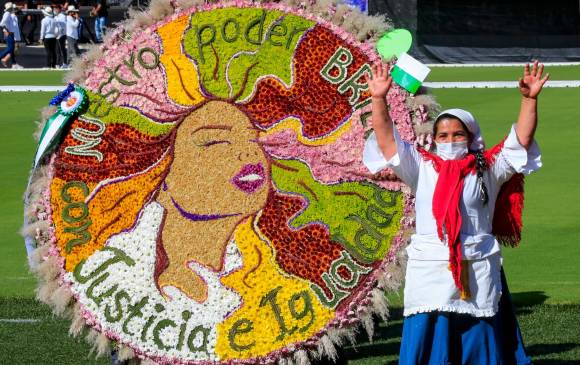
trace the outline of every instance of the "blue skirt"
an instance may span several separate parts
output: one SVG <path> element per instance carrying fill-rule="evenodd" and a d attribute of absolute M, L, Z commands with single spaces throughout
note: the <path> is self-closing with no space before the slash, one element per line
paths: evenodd
<path fill-rule="evenodd" d="M 444 312 L 437 312 L 421 313 L 409 316 L 404 319 L 399 364 L 404 365 L 500 365 L 524 365 L 531 364 L 531 359 L 526 355 L 520 330 L 516 319 L 503 268 L 501 273 L 502 287 L 502 294 L 499 304 L 499 311 L 495 316 L 486 318 L 479 318 L 464 314 Z"/>

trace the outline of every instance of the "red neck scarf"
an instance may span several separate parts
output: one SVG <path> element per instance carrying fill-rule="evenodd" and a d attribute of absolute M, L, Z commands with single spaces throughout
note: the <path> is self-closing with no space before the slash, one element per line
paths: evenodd
<path fill-rule="evenodd" d="M 460 291 L 462 299 L 470 298 L 468 274 L 462 256 L 460 237 L 460 232 L 462 221 L 459 205 L 464 185 L 464 180 L 467 175 L 476 173 L 476 162 L 475 155 L 470 154 L 459 160 L 443 160 L 438 156 L 419 148 L 418 150 L 426 161 L 432 161 L 435 171 L 439 174 L 433 197 L 432 210 L 437 226 L 438 237 L 444 242 L 444 233 L 446 233 L 450 255 L 449 256 L 449 265 L 455 284 Z M 496 207 L 493 225 L 493 232 L 502 243 L 507 243 L 513 246 L 518 244 L 521 236 L 521 214 L 523 207 L 523 176 L 517 174 L 502 186 L 496 202 Z M 503 142 L 483 153 L 487 166 L 491 166 L 495 162 L 495 158 L 503 147 Z"/>

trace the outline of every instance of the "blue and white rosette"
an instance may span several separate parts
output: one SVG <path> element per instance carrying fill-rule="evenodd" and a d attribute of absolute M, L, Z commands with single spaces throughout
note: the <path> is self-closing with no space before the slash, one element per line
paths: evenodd
<path fill-rule="evenodd" d="M 34 168 L 36 168 L 43 157 L 48 151 L 53 149 L 60 141 L 61 132 L 66 125 L 85 109 L 88 104 L 88 96 L 84 89 L 76 85 L 70 84 L 67 88 L 53 99 L 50 104 L 57 105 L 57 112 L 48 119 L 41 134 L 37 150 L 34 161 Z"/>

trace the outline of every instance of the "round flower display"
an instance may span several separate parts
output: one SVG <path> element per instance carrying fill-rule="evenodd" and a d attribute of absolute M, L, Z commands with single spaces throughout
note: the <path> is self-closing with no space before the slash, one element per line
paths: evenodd
<path fill-rule="evenodd" d="M 354 326 L 384 311 L 382 287 L 388 285 L 405 230 L 413 222 L 405 217 L 411 204 L 409 196 L 389 174 L 371 175 L 362 164 L 362 151 L 368 130 L 370 97 L 365 80 L 378 58 L 369 43 L 361 43 L 346 31 L 301 9 L 277 4 L 234 2 L 178 9 L 152 25 L 116 30 L 74 88 L 58 105 L 61 112 L 73 115 L 61 143 L 42 168 L 47 188 L 36 196 L 36 219 L 49 225 L 36 233 L 37 257 L 47 285 L 58 291 L 44 296 L 68 298 L 56 308 L 71 307 L 76 319 L 94 329 L 105 343 L 111 343 L 133 356 L 162 364 L 271 364 L 314 355 L 333 355 L 332 346 Z M 391 112 L 403 138 L 414 140 L 412 120 L 427 114 L 423 105 L 414 106 L 408 93 L 394 86 L 388 96 Z M 45 274 L 50 268 L 58 268 L 58 275 Z M 89 106 L 77 112 L 86 99 Z"/>

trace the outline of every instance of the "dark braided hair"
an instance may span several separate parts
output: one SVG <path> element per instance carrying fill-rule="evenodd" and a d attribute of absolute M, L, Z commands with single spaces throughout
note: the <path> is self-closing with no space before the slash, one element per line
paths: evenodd
<path fill-rule="evenodd" d="M 477 178 L 479 185 L 479 189 L 483 205 L 487 205 L 489 199 L 488 192 L 487 188 L 483 179 L 483 172 L 487 168 L 487 164 L 483 155 L 483 152 L 480 150 L 475 152 L 477 174 Z"/>

